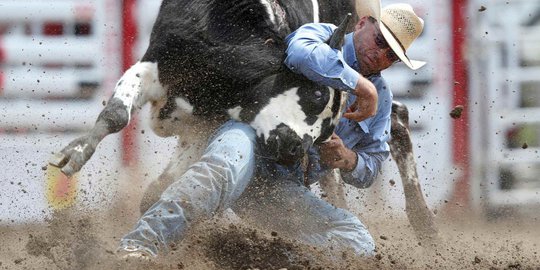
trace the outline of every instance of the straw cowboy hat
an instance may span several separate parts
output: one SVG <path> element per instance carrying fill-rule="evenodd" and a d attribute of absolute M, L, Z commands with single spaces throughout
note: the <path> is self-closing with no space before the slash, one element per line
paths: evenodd
<path fill-rule="evenodd" d="M 410 68 L 415 70 L 426 64 L 427 62 L 412 60 L 406 55 L 406 51 L 414 40 L 421 34 L 425 22 L 415 14 L 412 7 L 408 4 L 401 3 L 388 5 L 381 9 L 381 4 L 380 0 L 356 0 L 356 10 L 359 17 L 370 16 L 374 18 L 378 21 L 380 30 L 390 47 L 402 61 Z"/>

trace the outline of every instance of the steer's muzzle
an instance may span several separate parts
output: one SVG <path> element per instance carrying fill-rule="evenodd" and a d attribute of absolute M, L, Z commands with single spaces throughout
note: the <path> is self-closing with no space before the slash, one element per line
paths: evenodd
<path fill-rule="evenodd" d="M 307 143 L 301 138 L 288 126 L 282 123 L 275 129 L 271 131 L 269 137 L 262 146 L 263 155 L 275 159 L 278 164 L 285 165 L 292 165 L 301 160 L 306 152 L 309 143 Z"/>

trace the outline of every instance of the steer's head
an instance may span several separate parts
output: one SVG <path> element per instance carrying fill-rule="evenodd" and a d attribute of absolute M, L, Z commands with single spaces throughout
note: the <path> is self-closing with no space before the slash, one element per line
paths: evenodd
<path fill-rule="evenodd" d="M 302 76 L 287 70 L 266 78 L 254 88 L 252 95 L 256 97 L 256 101 L 243 107 L 238 107 L 229 111 L 232 117 L 249 123 L 255 130 L 262 149 L 261 154 L 270 158 L 281 164 L 290 165 L 300 160 L 311 145 L 327 141 L 331 136 L 342 114 L 346 101 L 346 94 L 328 87 L 319 85 Z M 341 24 L 334 32 L 327 43 L 333 48 L 340 49 L 344 41 L 345 32 L 351 19 L 352 15 L 348 14 Z"/>
<path fill-rule="evenodd" d="M 341 116 L 345 102 L 345 97 L 343 93 L 334 89 L 316 84 L 299 75 L 287 71 L 266 79 L 254 89 L 257 91 L 257 100 L 254 104 L 244 107 L 237 116 L 241 120 L 246 121 L 255 129 L 261 148 L 261 154 L 275 160 L 281 164 L 290 165 L 300 160 L 311 145 L 323 142 L 329 139 Z"/>

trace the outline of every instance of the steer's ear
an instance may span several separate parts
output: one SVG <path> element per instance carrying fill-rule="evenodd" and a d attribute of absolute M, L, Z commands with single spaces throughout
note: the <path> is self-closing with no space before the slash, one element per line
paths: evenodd
<path fill-rule="evenodd" d="M 341 49 L 343 45 L 346 32 L 346 31 L 349 27 L 349 23 L 350 23 L 352 17 L 352 13 L 348 13 L 344 19 L 338 27 L 333 33 L 332 35 L 327 42 L 331 48 L 336 49 Z"/>

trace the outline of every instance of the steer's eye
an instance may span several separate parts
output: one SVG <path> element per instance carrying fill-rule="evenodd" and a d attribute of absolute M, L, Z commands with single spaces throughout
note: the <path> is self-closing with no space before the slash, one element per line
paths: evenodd
<path fill-rule="evenodd" d="M 318 90 L 316 91 L 314 92 L 316 93 L 314 93 L 316 97 L 321 97 L 322 96 L 322 92 Z"/>

